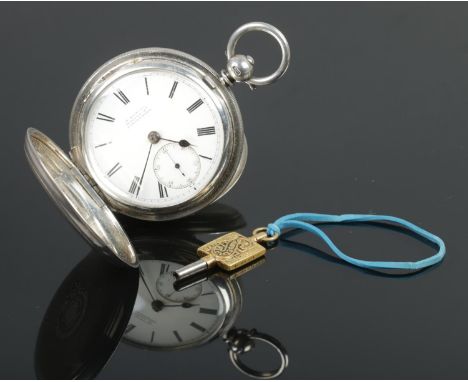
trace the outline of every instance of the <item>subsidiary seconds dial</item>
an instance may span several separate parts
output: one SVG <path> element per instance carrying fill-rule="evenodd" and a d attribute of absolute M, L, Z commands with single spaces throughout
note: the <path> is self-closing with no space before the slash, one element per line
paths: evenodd
<path fill-rule="evenodd" d="M 171 189 L 180 189 L 193 186 L 196 190 L 195 182 L 200 174 L 201 166 L 201 161 L 199 156 L 195 150 L 190 145 L 187 141 L 184 140 L 179 143 L 170 143 L 162 147 L 156 154 L 154 158 L 154 171 L 159 183 Z"/>

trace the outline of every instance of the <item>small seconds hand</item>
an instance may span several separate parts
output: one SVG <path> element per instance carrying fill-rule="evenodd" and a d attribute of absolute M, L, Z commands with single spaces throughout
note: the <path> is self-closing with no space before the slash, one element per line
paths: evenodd
<path fill-rule="evenodd" d="M 174 163 L 176 170 L 177 168 L 184 177 L 186 176 L 180 167 L 180 164 L 176 162 L 168 152 L 166 152 L 166 153 L 171 160 Z"/>

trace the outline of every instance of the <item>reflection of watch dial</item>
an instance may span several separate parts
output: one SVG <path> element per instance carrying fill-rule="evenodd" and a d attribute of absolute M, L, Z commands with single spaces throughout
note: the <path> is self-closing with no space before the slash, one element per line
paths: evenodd
<path fill-rule="evenodd" d="M 148 347 L 163 348 L 171 348 L 191 346 L 203 343 L 215 336 L 225 320 L 226 312 L 226 304 L 221 291 L 215 283 L 208 280 L 179 292 L 175 291 L 172 286 L 173 280 L 170 272 L 180 267 L 180 264 L 164 260 L 142 260 L 140 263 L 141 269 L 138 293 L 131 318 L 125 332 L 124 338 L 130 342 Z"/>

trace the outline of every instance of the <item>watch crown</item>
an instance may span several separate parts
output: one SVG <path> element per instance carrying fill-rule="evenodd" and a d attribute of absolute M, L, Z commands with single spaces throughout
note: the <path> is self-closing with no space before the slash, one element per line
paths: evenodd
<path fill-rule="evenodd" d="M 243 55 L 235 55 L 229 59 L 227 63 L 226 70 L 223 74 L 229 78 L 227 79 L 231 82 L 244 82 L 249 80 L 252 78 L 254 70 L 254 60 L 251 56 Z"/>

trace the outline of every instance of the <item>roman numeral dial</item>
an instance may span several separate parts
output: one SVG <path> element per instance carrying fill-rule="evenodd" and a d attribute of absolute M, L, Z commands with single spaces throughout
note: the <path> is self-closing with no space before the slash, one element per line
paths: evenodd
<path fill-rule="evenodd" d="M 225 129 L 223 125 L 225 119 L 221 113 L 222 104 L 217 99 L 217 94 L 204 82 L 185 74 L 185 70 L 172 70 L 169 66 L 149 68 L 152 64 L 149 59 L 147 69 L 146 64 L 133 72 L 126 71 L 121 77 L 110 76 L 102 79 L 103 85 L 97 87 L 96 95 L 88 99 L 84 114 L 85 127 L 82 140 L 86 148 L 87 162 L 91 174 L 97 185 L 104 193 L 124 205 L 157 214 L 160 207 L 171 213 L 179 206 L 200 199 L 200 193 L 205 192 L 224 164 L 223 153 L 225 146 Z M 173 328 L 170 332 L 176 341 L 175 329 L 184 341 L 187 334 L 183 329 Z M 195 309 L 202 318 L 212 316 L 207 311 Z M 205 325 L 203 319 L 194 319 L 195 324 Z M 160 334 L 156 329 L 154 338 L 156 342 Z"/>

